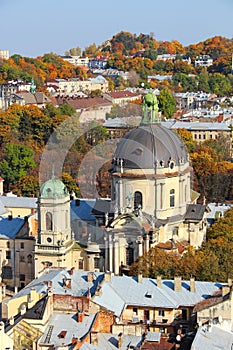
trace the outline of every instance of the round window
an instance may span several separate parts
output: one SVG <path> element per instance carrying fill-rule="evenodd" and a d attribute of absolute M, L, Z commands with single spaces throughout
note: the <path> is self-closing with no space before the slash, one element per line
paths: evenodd
<path fill-rule="evenodd" d="M 49 243 L 53 242 L 52 241 L 52 240 L 49 236 L 47 239 L 48 244 Z"/>

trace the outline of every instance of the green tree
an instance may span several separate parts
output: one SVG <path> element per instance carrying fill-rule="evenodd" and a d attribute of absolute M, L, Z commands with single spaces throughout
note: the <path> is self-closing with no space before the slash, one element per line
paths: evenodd
<path fill-rule="evenodd" d="M 4 152 L 5 154 L 5 159 L 0 162 L 0 169 L 1 175 L 5 180 L 5 184 L 8 191 L 11 185 L 15 185 L 18 180 L 22 177 L 26 175 L 29 170 L 34 168 L 36 164 L 33 157 L 33 151 L 29 148 L 25 146 L 11 143 L 6 145 Z"/>
<path fill-rule="evenodd" d="M 76 110 L 69 104 L 68 103 L 64 103 L 63 105 L 59 107 L 59 108 L 60 115 L 63 115 L 72 116 L 76 114 Z"/>
<path fill-rule="evenodd" d="M 172 117 L 176 110 L 176 101 L 171 92 L 168 88 L 164 88 L 160 93 L 158 97 L 159 106 L 159 110 L 166 116 L 164 117 L 170 118 Z"/>

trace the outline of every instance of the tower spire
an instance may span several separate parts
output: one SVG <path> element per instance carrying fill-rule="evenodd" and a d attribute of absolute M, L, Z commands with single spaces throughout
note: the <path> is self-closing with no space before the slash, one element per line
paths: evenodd
<path fill-rule="evenodd" d="M 55 179 L 54 170 L 54 165 L 52 165 L 52 174 L 51 179 Z"/>

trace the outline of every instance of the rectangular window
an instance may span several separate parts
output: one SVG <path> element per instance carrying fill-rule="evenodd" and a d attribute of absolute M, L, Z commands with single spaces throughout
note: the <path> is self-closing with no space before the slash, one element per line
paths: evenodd
<path fill-rule="evenodd" d="M 20 262 L 25 262 L 25 257 L 22 255 L 20 255 Z"/>
<path fill-rule="evenodd" d="M 24 249 L 24 243 L 22 241 L 20 244 L 20 248 L 23 249 Z"/>
<path fill-rule="evenodd" d="M 138 309 L 137 308 L 133 308 L 133 312 L 137 315 L 138 315 Z"/>
<path fill-rule="evenodd" d="M 25 281 L 25 274 L 20 274 L 20 281 Z"/>
<path fill-rule="evenodd" d="M 100 269 L 99 268 L 99 258 L 94 258 L 94 268 Z"/>
<path fill-rule="evenodd" d="M 158 311 L 158 315 L 161 316 L 163 316 L 164 318 L 165 314 L 165 311 L 160 309 Z"/>
<path fill-rule="evenodd" d="M 84 266 L 83 261 L 82 259 L 81 259 L 79 259 L 79 270 L 81 270 L 84 268 L 83 264 Z"/>
<path fill-rule="evenodd" d="M 6 251 L 6 258 L 7 260 L 11 259 L 11 251 Z"/>

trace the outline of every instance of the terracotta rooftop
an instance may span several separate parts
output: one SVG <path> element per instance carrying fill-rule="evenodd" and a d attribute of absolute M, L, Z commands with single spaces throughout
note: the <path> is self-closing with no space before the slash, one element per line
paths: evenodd
<path fill-rule="evenodd" d="M 140 97 L 141 96 L 136 93 L 131 92 L 131 91 L 124 90 L 122 91 L 118 91 L 108 92 L 108 95 L 115 99 L 120 98 L 132 97 L 136 97 L 136 96 Z"/>
<path fill-rule="evenodd" d="M 180 254 L 182 254 L 188 248 L 189 244 L 187 241 L 177 242 L 179 241 L 174 242 L 170 241 L 168 241 L 164 243 L 160 243 L 156 245 L 157 248 L 172 251 L 170 250 L 175 250 Z"/>
<path fill-rule="evenodd" d="M 225 300 L 229 299 L 230 295 L 230 293 L 229 293 L 224 296 L 222 296 L 222 292 L 220 288 L 219 290 L 215 292 L 208 298 L 196 304 L 193 311 L 196 312 L 203 310 L 207 308 L 218 304 L 219 303 L 224 301 Z"/>
<path fill-rule="evenodd" d="M 77 110 L 82 109 L 86 109 L 101 106 L 108 106 L 112 105 L 112 103 L 102 97 L 84 98 L 63 98 L 60 97 L 56 98 L 56 104 L 60 106 L 64 103 L 66 103 L 70 104 L 73 108 Z"/>

